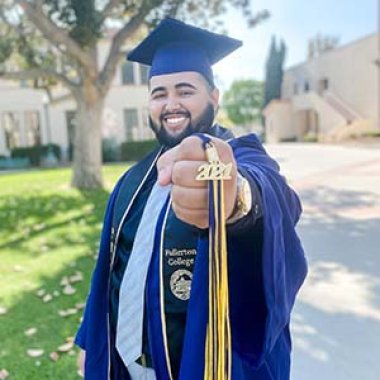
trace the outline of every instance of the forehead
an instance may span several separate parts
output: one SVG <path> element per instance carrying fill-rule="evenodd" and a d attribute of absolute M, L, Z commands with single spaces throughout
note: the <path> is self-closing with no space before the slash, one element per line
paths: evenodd
<path fill-rule="evenodd" d="M 174 87 L 179 84 L 187 83 L 197 88 L 206 88 L 206 80 L 202 76 L 202 75 L 197 72 L 193 72 L 189 71 L 190 72 L 181 72 L 162 75 L 154 76 L 150 79 L 150 87 L 152 90 L 156 87 L 162 87 L 169 88 Z"/>

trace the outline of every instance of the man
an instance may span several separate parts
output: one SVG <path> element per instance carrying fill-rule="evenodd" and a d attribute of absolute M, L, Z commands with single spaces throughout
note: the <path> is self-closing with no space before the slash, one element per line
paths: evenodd
<path fill-rule="evenodd" d="M 291 346 L 289 330 L 290 314 L 296 294 L 306 275 L 306 264 L 302 248 L 294 228 L 300 214 L 300 204 L 297 196 L 280 175 L 277 164 L 269 158 L 256 137 L 252 134 L 235 140 L 230 132 L 214 123 L 219 101 L 219 93 L 214 83 L 211 65 L 242 45 L 239 41 L 190 26 L 168 17 L 128 56 L 130 60 L 150 65 L 149 85 L 150 97 L 149 103 L 150 125 L 161 146 L 128 171 L 119 181 L 111 195 L 106 212 L 98 261 L 94 273 L 83 321 L 75 341 L 85 352 L 85 378 L 90 380 L 123 379 L 167 379 L 196 380 L 205 378 L 205 352 L 208 311 L 208 237 L 209 218 L 207 182 L 196 180 L 199 167 L 207 161 L 199 133 L 210 137 L 222 162 L 231 165 L 231 179 L 224 182 L 224 202 L 227 230 L 230 318 L 232 337 L 232 379 L 279 380 L 289 379 Z"/>

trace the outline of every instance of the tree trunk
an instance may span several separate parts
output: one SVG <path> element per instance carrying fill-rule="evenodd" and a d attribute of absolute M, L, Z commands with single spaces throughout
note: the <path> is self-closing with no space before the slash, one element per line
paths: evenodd
<path fill-rule="evenodd" d="M 72 186 L 81 189 L 93 189 L 102 187 L 102 174 L 101 170 L 102 162 L 102 145 L 101 128 L 104 103 L 104 98 L 93 84 L 86 83 L 83 91 L 75 97 L 77 102 L 77 115 L 74 136 L 73 169 Z"/>

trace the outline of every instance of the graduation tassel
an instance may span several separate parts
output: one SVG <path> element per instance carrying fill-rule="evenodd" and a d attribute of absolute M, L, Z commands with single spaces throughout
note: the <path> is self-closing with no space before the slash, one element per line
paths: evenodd
<path fill-rule="evenodd" d="M 232 163 L 224 164 L 220 160 L 216 149 L 210 138 L 204 135 L 196 134 L 202 139 L 204 148 L 208 159 L 208 163 L 200 166 L 197 180 L 208 180 L 209 198 L 209 308 L 207 332 L 206 337 L 205 360 L 205 367 L 204 380 L 227 380 L 231 379 L 231 356 L 232 352 L 231 341 L 231 330 L 229 316 L 229 302 L 227 256 L 226 229 L 225 224 L 224 195 L 224 190 L 223 181 L 231 178 Z"/>

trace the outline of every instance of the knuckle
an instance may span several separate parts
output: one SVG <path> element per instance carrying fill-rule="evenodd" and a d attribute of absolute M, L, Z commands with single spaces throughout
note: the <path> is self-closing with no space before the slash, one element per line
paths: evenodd
<path fill-rule="evenodd" d="M 191 158 L 195 158 L 199 156 L 201 151 L 202 155 L 204 153 L 201 149 L 201 142 L 199 138 L 194 136 L 190 136 L 186 138 L 180 143 L 180 156 L 182 159 Z"/>
<path fill-rule="evenodd" d="M 219 153 L 220 151 L 221 156 L 228 157 L 229 157 L 233 156 L 233 151 L 231 145 L 223 141 L 221 141 L 218 147 Z"/>
<path fill-rule="evenodd" d="M 194 138 L 190 137 L 186 137 L 180 144 L 180 146 L 181 154 L 182 154 L 186 153 L 190 151 L 192 146 L 194 142 L 193 143 Z"/>

